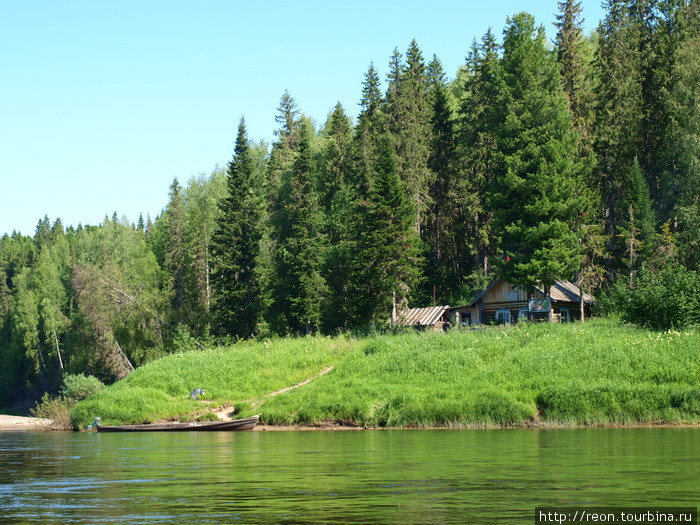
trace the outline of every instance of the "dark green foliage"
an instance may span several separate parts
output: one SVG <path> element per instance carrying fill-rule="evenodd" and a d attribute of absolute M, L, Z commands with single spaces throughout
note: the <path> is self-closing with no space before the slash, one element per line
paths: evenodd
<path fill-rule="evenodd" d="M 501 251 L 508 256 L 502 262 L 502 276 L 531 290 L 538 282 L 547 289 L 558 279 L 571 277 L 580 267 L 579 229 L 586 209 L 585 191 L 582 182 L 582 167 L 576 158 L 577 141 L 561 85 L 557 63 L 547 48 L 543 28 L 536 28 L 531 15 L 519 14 L 510 20 L 505 32 L 503 60 L 503 74 L 506 87 L 504 123 L 499 132 L 499 153 L 503 155 L 503 171 L 499 173 L 491 188 L 491 203 L 499 229 Z"/>
<path fill-rule="evenodd" d="M 233 158 L 229 165 L 227 179 L 227 195 L 220 203 L 220 213 L 212 240 L 213 270 L 212 274 L 213 316 L 215 329 L 218 335 L 240 338 L 250 337 L 256 333 L 262 312 L 262 293 L 258 268 L 262 230 L 263 197 L 261 180 L 256 175 L 244 120 L 240 120 Z"/>
<path fill-rule="evenodd" d="M 465 82 L 458 118 L 457 151 L 459 162 L 459 175 L 451 192 L 451 199 L 454 209 L 451 219 L 455 246 L 456 266 L 460 280 L 460 285 L 464 285 L 467 275 L 488 276 L 493 263 L 490 259 L 495 249 L 495 235 L 493 227 L 493 211 L 488 205 L 488 192 L 496 176 L 502 169 L 502 157 L 499 152 L 498 134 L 503 125 L 503 106 L 505 102 L 505 86 L 498 54 L 499 48 L 490 29 L 483 37 L 480 45 L 474 42 L 468 58 L 468 76 Z"/>
<path fill-rule="evenodd" d="M 608 14 L 599 27 L 599 46 L 596 58 L 597 75 L 599 82 L 595 89 L 598 94 L 595 127 L 595 149 L 599 160 L 596 172 L 602 198 L 605 232 L 611 241 L 619 226 L 624 220 L 627 210 L 619 205 L 625 190 L 622 175 L 630 168 L 642 145 L 642 97 L 639 44 L 639 35 L 631 17 L 625 1 L 611 0 L 606 3 Z M 614 256 L 619 257 L 621 253 L 610 244 Z"/>
<path fill-rule="evenodd" d="M 561 0 L 553 50 L 530 15 L 520 14 L 508 21 L 502 47 L 490 30 L 473 45 L 465 65 L 448 81 L 436 56 L 427 66 L 416 43 L 391 56 L 385 91 L 372 65 L 364 77 L 358 118 L 355 126 L 338 103 L 318 135 L 286 90 L 278 107 L 276 139 L 270 152 L 264 143 L 251 144 L 241 122 L 234 157 L 227 169 L 171 185 L 169 203 L 153 222 L 140 216 L 135 225 L 115 212 L 97 226 L 64 227 L 60 220 L 40 219 L 33 237 L 5 234 L 0 240 L 0 384 L 0 404 L 38 400 L 45 390 L 57 393 L 63 377 L 86 372 L 108 382 L 165 353 L 199 349 L 213 330 L 224 339 L 387 326 L 393 307 L 430 305 L 434 288 L 439 303 L 461 304 L 498 275 L 528 287 L 566 277 L 601 297 L 597 288 L 611 286 L 606 309 L 648 326 L 669 327 L 695 321 L 693 270 L 700 260 L 700 7 L 698 0 L 607 0 L 605 18 L 590 38 L 582 35 L 580 1 Z M 587 421 L 616 419 L 635 412 L 645 398 L 663 414 L 698 405 L 693 393 L 670 388 L 657 396 L 645 386 L 626 387 L 604 380 L 594 384 L 553 386 L 536 400 L 484 386 L 473 390 L 469 401 L 440 401 L 440 422 L 467 412 L 479 420 L 506 423 L 534 416 L 537 408 L 557 420 L 590 413 Z M 417 398 L 394 391 L 370 409 L 355 403 L 338 413 L 371 422 L 419 422 L 426 418 Z M 579 401 L 565 397 L 569 387 Z M 298 420 L 313 420 L 308 410 Z"/>
<path fill-rule="evenodd" d="M 418 281 L 419 273 L 419 238 L 413 226 L 413 210 L 399 180 L 391 137 L 385 135 L 378 140 L 371 172 L 366 173 L 356 201 L 350 253 L 352 258 L 351 285 L 351 318 L 353 326 L 360 326 L 373 322 L 381 323 L 388 320 L 392 311 L 392 301 L 403 305 Z"/>
<path fill-rule="evenodd" d="M 434 176 L 430 189 L 430 206 L 426 217 L 425 241 L 428 248 L 426 264 L 426 285 L 435 286 L 436 299 L 442 304 L 453 295 L 453 291 L 459 286 L 463 270 L 464 246 L 459 241 L 459 235 L 463 230 L 459 209 L 460 193 L 463 189 L 458 176 L 458 166 L 457 143 L 455 139 L 455 126 L 450 97 L 442 67 L 437 57 L 433 57 L 428 67 L 429 90 L 428 94 L 431 107 L 431 139 L 428 166 Z"/>
<path fill-rule="evenodd" d="M 327 299 L 324 305 L 323 317 L 324 329 L 329 332 L 340 328 L 345 329 L 349 328 L 348 321 L 350 274 L 350 260 L 349 243 L 350 239 L 353 201 L 355 193 L 352 165 L 352 126 L 341 105 L 337 104 L 330 116 L 321 134 L 324 141 L 320 158 L 319 175 L 319 194 L 324 216 L 324 233 L 328 247 L 323 266 L 323 275 L 328 287 Z M 375 103 L 368 101 L 371 106 Z"/>
<path fill-rule="evenodd" d="M 326 285 L 321 273 L 324 254 L 323 218 L 312 172 L 310 145 L 312 130 L 303 122 L 299 134 L 299 144 L 295 159 L 290 169 L 283 172 L 272 220 L 273 229 L 275 274 L 273 311 L 276 318 L 275 323 L 279 331 L 290 330 L 297 333 L 309 333 L 318 329 L 321 322 L 321 304 L 326 291 Z"/>
<path fill-rule="evenodd" d="M 173 296 L 172 301 L 173 321 L 180 324 L 184 323 L 187 317 L 187 295 L 186 283 L 188 267 L 185 234 L 185 214 L 181 187 L 176 178 L 170 186 L 170 199 L 162 219 L 163 223 L 165 240 L 164 267 L 170 276 Z"/>
<path fill-rule="evenodd" d="M 630 322 L 658 330 L 678 329 L 700 322 L 700 277 L 696 272 L 688 270 L 679 265 L 670 265 L 656 270 L 644 266 L 637 275 L 629 290 L 627 303 L 623 308 L 623 318 Z"/>
<path fill-rule="evenodd" d="M 630 275 L 637 268 L 640 255 L 649 256 L 653 250 L 655 241 L 655 219 L 648 187 L 636 157 L 631 167 L 625 174 L 624 188 L 625 192 L 622 202 L 626 209 L 625 219 L 619 231 L 620 240 L 624 242 L 624 252 L 626 256 L 626 266 Z"/>
<path fill-rule="evenodd" d="M 428 98 L 428 80 L 423 56 L 414 39 L 407 50 L 405 64 L 401 64 L 399 55 L 395 52 L 392 58 L 387 101 L 388 128 L 395 138 L 397 172 L 408 195 L 414 211 L 414 227 L 420 234 L 425 223 L 425 215 L 430 202 L 429 191 L 433 177 L 428 165 L 431 125 L 430 120 L 431 110 Z"/>

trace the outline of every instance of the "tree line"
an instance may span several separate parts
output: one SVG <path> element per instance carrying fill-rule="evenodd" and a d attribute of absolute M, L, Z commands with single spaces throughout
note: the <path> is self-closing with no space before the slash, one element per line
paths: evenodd
<path fill-rule="evenodd" d="M 552 285 L 556 279 L 571 279 L 590 292 L 611 288 L 633 289 L 637 274 L 675 266 L 696 271 L 700 245 L 700 4 L 697 0 L 607 0 L 606 15 L 592 35 L 583 35 L 580 2 L 560 1 L 553 46 L 531 15 L 522 12 L 508 19 L 500 41 L 491 30 L 471 44 L 465 63 L 449 81 L 437 56 L 427 60 L 414 40 L 404 53 L 394 50 L 384 82 L 372 64 L 364 75 L 357 119 L 351 120 L 339 102 L 318 129 L 286 91 L 279 104 L 273 146 L 250 140 L 241 118 L 229 166 L 170 187 L 168 205 L 154 221 L 140 217 L 136 225 L 114 214 L 97 226 L 64 227 L 60 220 L 40 219 L 33 238 L 15 233 L 0 238 L 0 382 L 3 386 L 0 402 L 6 404 L 57 388 L 64 373 L 87 372 L 110 382 L 162 354 L 211 342 L 280 334 L 325 333 L 385 325 L 395 309 L 433 304 L 462 304 L 497 275 L 527 287 Z"/>

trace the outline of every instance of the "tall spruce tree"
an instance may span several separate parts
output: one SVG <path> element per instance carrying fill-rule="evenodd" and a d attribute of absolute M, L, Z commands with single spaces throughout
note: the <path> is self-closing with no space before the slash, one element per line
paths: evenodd
<path fill-rule="evenodd" d="M 471 275 L 468 284 L 477 289 L 486 282 L 491 271 L 495 240 L 492 209 L 488 205 L 488 194 L 495 177 L 502 169 L 502 156 L 499 149 L 499 134 L 504 124 L 504 107 L 506 100 L 506 88 L 499 56 L 499 47 L 491 30 L 487 30 L 479 45 L 474 41 L 467 65 L 469 72 L 459 109 L 457 136 L 457 150 L 460 161 L 460 174 L 453 201 L 456 207 L 455 230 L 455 244 L 462 247 L 460 265 L 462 277 Z"/>
<path fill-rule="evenodd" d="M 500 232 L 500 246 L 504 254 L 501 273 L 505 278 L 531 290 L 538 284 L 548 290 L 556 280 L 573 276 L 580 266 L 579 231 L 585 207 L 583 185 L 581 181 L 581 166 L 576 157 L 577 138 L 572 125 L 555 57 L 548 49 L 543 27 L 536 27 L 532 15 L 521 13 L 508 20 L 504 35 L 502 67 L 507 92 L 504 123 L 499 133 L 499 148 L 504 160 L 503 171 L 499 173 L 491 189 L 491 203 Z"/>
<path fill-rule="evenodd" d="M 329 332 L 339 328 L 344 329 L 348 328 L 348 324 L 349 248 L 349 227 L 354 197 L 354 189 L 351 183 L 352 177 L 352 125 L 339 102 L 329 117 L 321 134 L 324 140 L 319 162 L 320 166 L 318 183 L 321 208 L 324 212 L 324 232 L 328 245 L 327 255 L 324 260 L 323 275 L 328 287 L 328 293 L 323 314 L 324 329 Z"/>
<path fill-rule="evenodd" d="M 464 247 L 459 247 L 454 234 L 461 228 L 457 218 L 458 212 L 455 206 L 455 199 L 458 189 L 456 141 L 450 96 L 440 60 L 435 55 L 428 66 L 429 100 L 431 107 L 431 128 L 432 128 L 428 166 L 434 176 L 430 190 L 430 206 L 428 215 L 425 239 L 428 246 L 426 273 L 428 284 L 435 287 L 436 296 L 442 302 L 452 300 L 461 278 L 461 253 Z"/>
<path fill-rule="evenodd" d="M 360 326 L 370 323 L 384 323 L 390 320 L 393 304 L 405 309 L 410 294 L 418 282 L 420 263 L 418 235 L 414 228 L 412 207 L 398 176 L 392 138 L 386 133 L 377 140 L 373 156 L 372 169 L 368 172 L 358 190 L 359 194 L 355 206 L 351 251 L 352 257 L 351 290 L 351 325 Z"/>
<path fill-rule="evenodd" d="M 579 154 L 584 162 L 590 165 L 586 170 L 592 174 L 592 169 L 595 163 L 593 128 L 595 117 L 595 97 L 594 88 L 596 79 L 594 66 L 595 50 L 594 36 L 586 38 L 583 34 L 580 2 L 572 0 L 565 0 L 559 3 L 559 13 L 555 25 L 558 30 L 555 42 L 557 51 L 557 58 L 560 65 L 564 91 L 571 111 L 573 124 L 579 138 Z M 593 190 L 597 191 L 596 182 L 592 179 L 587 181 L 588 186 Z"/>
<path fill-rule="evenodd" d="M 261 291 L 257 267 L 262 233 L 261 222 L 263 207 L 262 185 L 256 176 L 244 119 L 240 118 L 233 158 L 229 164 L 227 175 L 227 195 L 220 203 L 220 213 L 212 240 L 213 271 L 212 276 L 212 315 L 216 332 L 221 335 L 243 338 L 255 335 L 262 312 Z"/>
<path fill-rule="evenodd" d="M 164 255 L 164 266 L 168 274 L 172 292 L 172 317 L 177 324 L 185 324 L 187 319 L 187 280 L 188 266 L 185 233 L 185 215 L 181 185 L 175 178 L 170 186 L 170 195 L 168 204 L 162 218 L 164 229 L 165 250 Z"/>
<path fill-rule="evenodd" d="M 397 156 L 397 169 L 406 191 L 410 196 L 414 212 L 414 226 L 419 235 L 425 224 L 425 215 L 430 202 L 429 189 L 433 178 L 428 166 L 431 125 L 430 120 L 431 110 L 428 98 L 428 80 L 423 56 L 415 40 L 412 40 L 406 53 L 406 62 L 401 66 L 396 79 L 396 65 L 393 57 L 387 101 L 387 112 L 389 116 L 389 129 L 395 137 L 395 144 Z"/>
<path fill-rule="evenodd" d="M 275 275 L 273 312 L 275 317 L 274 324 L 278 331 L 284 332 L 290 330 L 297 333 L 311 333 L 320 327 L 322 302 L 326 292 L 326 287 L 322 274 L 325 241 L 323 233 L 323 216 L 319 203 L 312 167 L 310 146 L 312 130 L 306 122 L 302 122 L 299 132 L 298 151 L 290 169 L 283 172 L 274 216 L 272 234 L 274 242 Z"/>
<path fill-rule="evenodd" d="M 597 159 L 596 176 L 602 201 L 602 214 L 605 220 L 604 233 L 608 239 L 608 250 L 612 257 L 606 265 L 609 276 L 619 266 L 618 262 L 624 257 L 614 241 L 617 231 L 626 220 L 628 210 L 623 204 L 626 191 L 625 181 L 630 180 L 623 175 L 630 169 L 641 147 L 642 141 L 643 112 L 642 89 L 640 72 L 639 31 L 632 18 L 626 0 L 610 0 L 606 3 L 607 15 L 599 27 L 599 45 L 596 58 L 598 84 L 596 88 L 597 97 L 595 127 L 595 150 Z"/>

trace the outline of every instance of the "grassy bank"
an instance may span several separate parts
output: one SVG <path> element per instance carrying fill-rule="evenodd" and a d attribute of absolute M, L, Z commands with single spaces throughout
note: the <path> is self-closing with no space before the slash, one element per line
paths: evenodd
<path fill-rule="evenodd" d="M 658 333 L 599 320 L 581 325 L 535 325 L 444 333 L 410 333 L 357 340 L 319 337 L 241 344 L 233 347 L 170 356 L 136 370 L 132 375 L 74 407 L 73 422 L 83 427 L 99 414 L 105 424 L 145 422 L 168 418 L 192 418 L 222 404 L 233 403 L 241 417 L 260 412 L 263 422 L 281 424 L 317 424 L 332 421 L 371 426 L 579 424 L 600 424 L 666 422 L 700 422 L 700 335 L 697 331 Z M 330 364 L 335 370 L 283 395 L 264 397 L 269 393 L 312 377 Z M 187 398 L 191 388 L 202 387 L 208 392 L 203 402 Z"/>

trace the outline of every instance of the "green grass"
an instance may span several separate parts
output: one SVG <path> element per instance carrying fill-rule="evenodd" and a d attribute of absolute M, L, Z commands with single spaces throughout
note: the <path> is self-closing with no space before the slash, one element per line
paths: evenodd
<path fill-rule="evenodd" d="M 316 424 L 329 421 L 371 426 L 449 426 L 550 424 L 554 425 L 668 422 L 700 422 L 700 334 L 696 331 L 659 333 L 598 319 L 584 324 L 560 325 L 541 324 L 444 333 L 412 333 L 374 337 L 362 340 L 316 337 L 241 344 L 230 348 L 174 355 L 142 367 L 126 379 L 79 403 L 73 411 L 74 423 L 83 427 L 99 414 L 105 424 L 145 422 L 165 418 L 192 416 L 209 411 L 206 406 L 187 397 L 192 388 L 202 387 L 213 404 L 231 403 L 239 408 L 242 416 L 260 413 L 264 422 L 283 424 Z M 312 376 L 331 364 L 336 369 L 304 386 L 273 398 L 264 395 Z"/>

